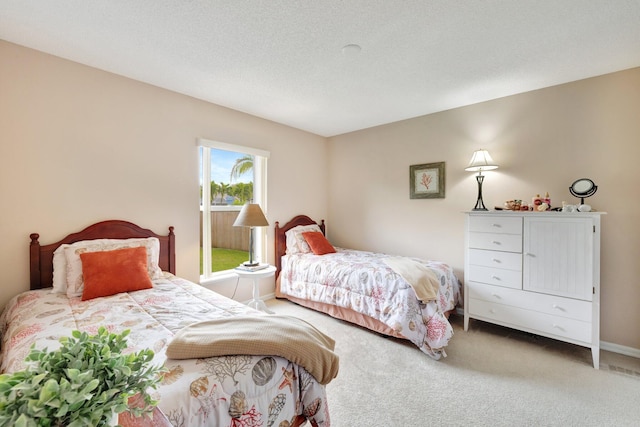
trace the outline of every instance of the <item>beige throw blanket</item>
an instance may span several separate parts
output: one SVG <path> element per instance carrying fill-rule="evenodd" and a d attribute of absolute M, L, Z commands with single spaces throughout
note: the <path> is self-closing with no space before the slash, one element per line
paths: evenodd
<path fill-rule="evenodd" d="M 327 384 L 338 375 L 339 358 L 333 351 L 335 347 L 335 341 L 318 330 L 310 324 L 300 319 L 291 316 L 273 315 L 257 316 L 243 315 L 227 318 L 205 321 L 192 324 L 180 330 L 169 344 L 166 352 L 167 358 L 178 359 L 203 358 L 230 355 L 253 355 L 280 356 L 303 367 L 321 384 Z"/>
<path fill-rule="evenodd" d="M 416 261 L 409 258 L 395 257 L 383 259 L 386 264 L 393 270 L 404 278 L 412 287 L 418 299 L 424 303 L 431 301 L 436 300 L 439 289 L 439 280 L 433 271 L 428 267 Z"/>

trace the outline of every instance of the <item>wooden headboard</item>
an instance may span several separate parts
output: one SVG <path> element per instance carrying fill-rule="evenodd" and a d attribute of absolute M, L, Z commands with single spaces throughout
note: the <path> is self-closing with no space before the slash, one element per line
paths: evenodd
<path fill-rule="evenodd" d="M 118 239 L 157 237 L 160 242 L 160 252 L 159 265 L 162 270 L 175 274 L 175 242 L 174 227 L 170 226 L 168 235 L 164 236 L 156 234 L 150 230 L 142 228 L 135 224 L 120 220 L 107 220 L 91 225 L 83 230 L 69 235 L 57 242 L 43 246 L 39 242 L 39 234 L 35 233 L 31 234 L 30 253 L 30 290 L 52 287 L 53 279 L 53 253 L 61 244 L 69 244 L 80 241 L 105 238 Z"/>
<path fill-rule="evenodd" d="M 323 234 L 326 234 L 325 229 L 325 224 L 324 219 L 318 224 L 309 217 L 305 215 L 298 215 L 293 218 L 283 226 L 281 228 L 278 221 L 275 222 L 275 230 L 274 234 L 275 248 L 275 260 L 276 272 L 275 277 L 278 278 L 281 268 L 281 258 L 286 252 L 286 238 L 285 233 L 292 228 L 297 226 L 317 224 L 320 228 Z"/>

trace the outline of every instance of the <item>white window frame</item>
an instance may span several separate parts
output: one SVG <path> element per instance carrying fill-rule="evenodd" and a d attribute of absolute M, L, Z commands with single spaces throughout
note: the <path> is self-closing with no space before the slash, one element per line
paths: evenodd
<path fill-rule="evenodd" d="M 202 178 L 211 179 L 211 152 L 209 148 L 254 155 L 254 163 L 253 202 L 259 204 L 267 217 L 267 161 L 270 156 L 270 152 L 250 147 L 210 140 L 202 138 L 197 138 L 197 146 L 203 148 L 202 163 Z M 211 207 L 210 192 L 203 179 L 202 204 L 200 208 L 202 212 L 203 268 L 203 273 L 200 277 L 201 282 L 228 275 L 230 270 L 211 272 Z M 258 227 L 254 230 L 254 259 L 260 262 L 264 262 L 267 252 L 266 243 L 267 227 Z"/>

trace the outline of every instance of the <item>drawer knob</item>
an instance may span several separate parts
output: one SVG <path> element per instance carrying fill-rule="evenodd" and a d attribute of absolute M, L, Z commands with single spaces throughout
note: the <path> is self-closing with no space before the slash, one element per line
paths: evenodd
<path fill-rule="evenodd" d="M 556 329 L 563 331 L 564 331 L 564 327 L 563 329 L 560 325 L 556 324 L 553 324 L 553 328 Z"/>
<path fill-rule="evenodd" d="M 493 275 L 490 277 L 495 280 L 499 281 L 501 280 L 500 277 Z"/>
<path fill-rule="evenodd" d="M 496 263 L 501 263 L 501 260 L 494 258 L 491 260 Z"/>
<path fill-rule="evenodd" d="M 564 308 L 556 304 L 554 304 L 553 303 L 552 308 L 563 312 L 567 311 Z"/>
<path fill-rule="evenodd" d="M 492 223 L 492 227 L 501 228 L 501 225 L 497 223 Z"/>
<path fill-rule="evenodd" d="M 494 241 L 496 240 L 492 241 L 493 244 L 499 245 L 502 243 L 499 241 Z"/>
<path fill-rule="evenodd" d="M 497 293 L 492 293 L 492 296 L 496 298 L 497 299 L 501 299 L 500 295 L 496 294 Z"/>
<path fill-rule="evenodd" d="M 488 311 L 492 314 L 495 314 L 495 310 L 493 308 Z"/>

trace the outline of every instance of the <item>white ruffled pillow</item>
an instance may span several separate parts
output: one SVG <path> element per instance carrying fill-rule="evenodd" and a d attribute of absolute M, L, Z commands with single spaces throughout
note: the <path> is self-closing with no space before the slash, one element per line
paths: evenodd
<path fill-rule="evenodd" d="M 65 294 L 67 289 L 66 259 L 64 250 L 71 245 L 68 244 L 61 244 L 53 253 L 53 280 L 52 284 L 53 288 L 52 293 L 61 293 Z"/>
<path fill-rule="evenodd" d="M 67 293 L 67 264 L 66 249 L 71 247 L 75 248 L 79 248 L 92 245 L 109 243 L 109 241 L 122 241 L 125 239 L 95 239 L 91 240 L 86 240 L 80 241 L 70 244 L 62 244 L 53 252 L 53 293 Z"/>
<path fill-rule="evenodd" d="M 82 263 L 80 257 L 80 253 L 106 251 L 144 246 L 147 252 L 147 271 L 151 280 L 162 277 L 162 272 L 159 266 L 159 239 L 152 237 L 149 238 L 115 239 L 100 239 L 77 242 L 64 248 L 65 259 L 66 263 L 66 293 L 68 297 L 82 296 L 84 283 L 82 272 Z"/>
<path fill-rule="evenodd" d="M 292 228 L 285 233 L 286 241 L 286 253 L 289 254 L 308 253 L 312 252 L 308 244 L 302 235 L 303 232 L 314 231 L 321 232 L 320 227 L 316 224 L 310 224 L 312 225 L 297 226 Z"/>

